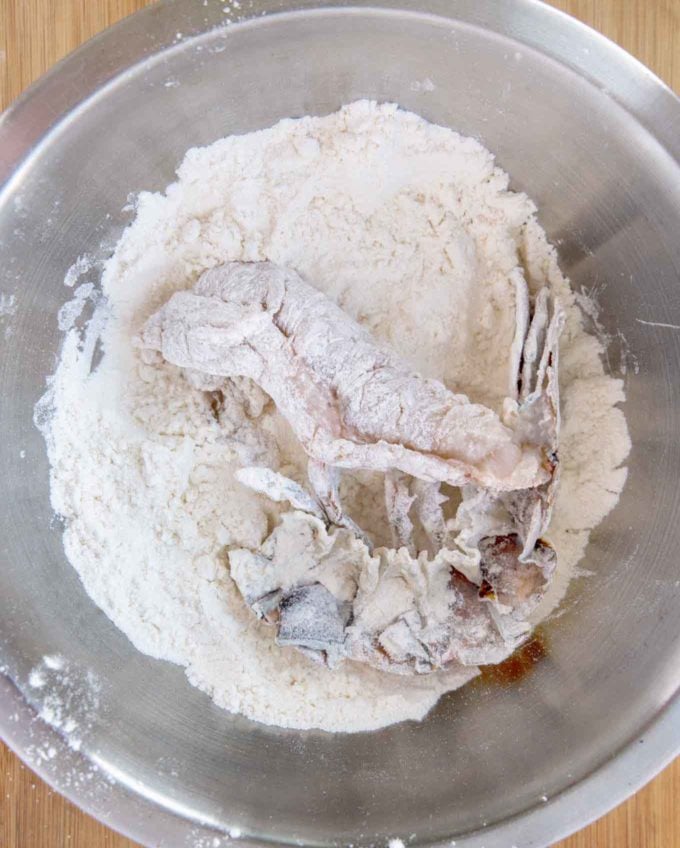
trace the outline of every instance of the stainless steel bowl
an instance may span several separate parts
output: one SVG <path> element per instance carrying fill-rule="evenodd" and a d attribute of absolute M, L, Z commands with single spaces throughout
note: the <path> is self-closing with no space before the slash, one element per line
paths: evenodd
<path fill-rule="evenodd" d="M 247 844 L 367 845 L 398 836 L 416 843 L 499 848 L 544 846 L 603 813 L 659 770 L 680 748 L 679 486 L 680 372 L 680 107 L 677 98 L 643 67 L 601 36 L 534 0 L 358 0 L 349 6 L 290 0 L 243 0 L 244 18 L 224 28 L 226 6 L 217 1 L 177 0 L 151 7 L 96 38 L 46 75 L 5 115 L 0 126 L 0 198 L 1 290 L 16 301 L 0 332 L 0 665 L 0 731 L 15 750 L 60 791 L 111 825 L 149 845 L 210 845 L 225 828 L 238 826 Z M 48 470 L 42 440 L 31 419 L 60 346 L 56 314 L 71 292 L 61 284 L 66 270 L 82 252 L 105 255 L 125 224 L 128 191 L 164 188 L 187 147 L 273 124 L 280 117 L 327 112 L 360 97 L 388 100 L 481 139 L 540 208 L 540 217 L 576 286 L 598 291 L 605 330 L 627 344 L 626 412 L 634 443 L 629 479 L 619 506 L 594 535 L 586 559 L 595 576 L 573 587 L 563 616 L 549 628 L 547 656 L 520 683 L 473 685 L 446 698 L 427 719 L 368 734 L 342 735 L 276 730 L 225 713 L 187 683 L 180 668 L 142 656 L 90 601 L 66 560 L 48 502 Z M 28 672 L 47 653 L 68 657 L 72 686 L 90 670 L 103 682 L 97 708 L 90 711 L 79 752 L 66 747 L 58 731 L 35 718 L 44 690 L 28 686 Z"/>

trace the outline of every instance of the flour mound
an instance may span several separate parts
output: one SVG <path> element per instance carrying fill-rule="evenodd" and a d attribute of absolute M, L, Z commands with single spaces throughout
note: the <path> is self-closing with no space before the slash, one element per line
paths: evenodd
<path fill-rule="evenodd" d="M 190 287 L 204 270 L 229 261 L 269 261 L 296 269 L 417 370 L 499 412 L 507 387 L 507 360 L 497 352 L 509 350 L 514 332 L 514 273 L 521 269 L 533 291 L 547 283 L 567 309 L 567 324 L 561 350 L 561 387 L 563 400 L 562 481 L 550 535 L 558 550 L 558 574 L 542 615 L 558 603 L 595 526 L 615 504 L 627 474 L 622 466 L 629 449 L 621 382 L 604 374 L 599 341 L 585 333 L 575 300 L 526 196 L 508 191 L 508 177 L 479 143 L 390 106 L 360 101 L 326 117 L 282 121 L 273 128 L 190 150 L 165 194 L 139 194 L 135 218 L 122 237 L 104 271 L 102 286 L 107 302 L 83 339 L 75 326 L 66 333 L 60 364 L 37 414 L 48 440 L 53 508 L 65 518 L 64 549 L 93 599 L 142 652 L 184 665 L 189 679 L 225 708 L 273 725 L 340 731 L 371 730 L 400 720 L 421 718 L 459 678 L 444 672 L 407 680 L 348 662 L 332 672 L 290 649 L 275 646 L 273 632 L 247 609 L 227 572 L 227 548 L 259 546 L 285 509 L 240 484 L 235 475 L 241 467 L 260 463 L 302 483 L 306 460 L 290 429 L 261 390 L 245 379 L 231 381 L 222 393 L 191 385 L 179 370 L 165 363 L 144 361 L 131 342 L 147 319 L 173 292 Z M 377 544 L 388 544 L 380 474 L 345 474 L 342 498 L 362 526 L 375 527 Z M 90 374 L 95 337 L 102 324 L 103 360 Z"/>

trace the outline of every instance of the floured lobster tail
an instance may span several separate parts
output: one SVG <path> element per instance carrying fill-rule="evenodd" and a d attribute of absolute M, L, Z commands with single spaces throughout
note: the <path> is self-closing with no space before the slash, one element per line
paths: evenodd
<path fill-rule="evenodd" d="M 510 381 L 516 388 L 516 398 L 506 401 L 504 420 L 512 427 L 521 443 L 534 445 L 540 450 L 548 477 L 547 481 L 528 489 L 504 494 L 504 504 L 513 517 L 522 541 L 520 560 L 529 560 L 541 534 L 545 533 L 550 521 L 555 494 L 559 479 L 559 438 L 560 414 L 558 371 L 559 353 L 559 340 L 564 324 L 564 314 L 559 302 L 549 296 L 548 289 L 542 288 L 536 296 L 533 312 L 522 345 L 522 352 L 519 358 L 512 357 Z M 523 323 L 518 319 L 518 330 Z"/>
<path fill-rule="evenodd" d="M 465 550 L 474 552 L 483 540 L 490 537 L 513 537 L 515 546 L 519 545 L 518 559 L 522 562 L 537 562 L 545 568 L 545 543 L 538 544 L 549 525 L 559 477 L 559 433 L 560 419 L 558 374 L 559 340 L 564 321 L 563 312 L 558 302 L 551 298 L 547 289 L 541 289 L 535 299 L 534 308 L 530 309 L 526 284 L 522 281 L 523 287 L 518 287 L 517 330 L 512 350 L 509 381 L 510 393 L 504 404 L 503 420 L 515 432 L 518 444 L 534 446 L 540 453 L 548 479 L 532 487 L 506 492 L 470 485 L 463 488 L 463 500 L 457 515 L 460 532 L 456 542 Z"/>
<path fill-rule="evenodd" d="M 254 613 L 277 629 L 277 641 L 331 666 L 348 658 L 395 674 L 419 674 L 444 669 L 468 679 L 477 665 L 501 662 L 527 637 L 531 628 L 528 619 L 544 595 L 556 565 L 555 551 L 542 537 L 548 527 L 559 474 L 558 348 L 564 313 L 545 287 L 531 298 L 522 272 L 516 270 L 516 330 L 510 352 L 509 386 L 502 417 L 414 373 L 392 353 L 378 347 L 363 329 L 292 272 L 264 263 L 246 266 L 235 263 L 202 276 L 193 293 L 178 294 L 147 324 L 140 343 L 181 367 L 218 376 L 245 375 L 262 385 L 288 419 L 309 456 L 308 487 L 266 468 L 242 468 L 236 476 L 245 486 L 291 507 L 259 548 L 229 551 L 231 577 Z M 395 547 L 373 549 L 365 533 L 343 512 L 338 485 L 339 468 L 367 469 L 385 472 L 385 501 Z M 463 498 L 454 519 L 445 520 L 441 483 L 462 486 Z M 309 344 L 321 337 L 323 349 Z"/>

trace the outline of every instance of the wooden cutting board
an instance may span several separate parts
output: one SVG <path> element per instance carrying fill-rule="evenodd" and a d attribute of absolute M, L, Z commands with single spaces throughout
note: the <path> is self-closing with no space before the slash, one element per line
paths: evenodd
<path fill-rule="evenodd" d="M 56 61 L 103 28 L 146 5 L 151 0 L 0 0 L 0 108 L 4 109 L 20 92 Z M 134 844 L 90 818 L 45 785 L 0 742 L 0 848 L 135 848 Z M 552 0 L 553 4 L 606 34 L 640 59 L 670 85 L 680 92 L 680 0 Z M 559 844 L 559 848 L 680 848 L 680 758 L 636 796 L 593 825 Z"/>

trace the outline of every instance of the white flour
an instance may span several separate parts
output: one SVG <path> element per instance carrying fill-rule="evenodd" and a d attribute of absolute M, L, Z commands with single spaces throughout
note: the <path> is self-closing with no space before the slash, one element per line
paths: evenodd
<path fill-rule="evenodd" d="M 231 260 L 268 260 L 294 268 L 421 371 L 498 410 L 506 390 L 507 356 L 514 330 L 512 271 L 522 265 L 533 289 L 547 281 L 558 293 L 569 314 L 562 344 L 563 477 L 551 533 L 559 555 L 559 574 L 543 614 L 557 604 L 595 526 L 612 508 L 625 481 L 629 443 L 624 417 L 616 405 L 624 399 L 621 382 L 604 375 L 598 341 L 584 332 L 580 314 L 526 196 L 507 191 L 508 176 L 494 166 L 492 155 L 476 142 L 389 106 L 363 101 L 328 117 L 284 121 L 271 129 L 190 150 L 166 194 L 140 194 L 136 219 L 124 234 L 102 277 L 110 315 L 103 333 L 105 357 L 92 375 L 93 330 L 82 344 L 75 329 L 66 334 L 62 360 L 37 417 L 46 423 L 54 509 L 65 517 L 64 548 L 90 595 L 142 652 L 183 664 L 191 682 L 208 692 L 219 705 L 266 723 L 347 731 L 371 729 L 408 718 L 421 718 L 452 683 L 446 674 L 403 679 L 350 664 L 332 672 L 273 642 L 273 630 L 255 620 L 231 583 L 225 564 L 225 545 L 256 546 L 279 509 L 236 482 L 233 471 L 256 455 L 284 474 L 298 473 L 302 456 L 286 424 L 262 392 L 246 381 L 235 381 L 216 419 L 210 394 L 193 389 L 173 366 L 144 364 L 130 342 L 144 321 L 172 292 L 190 286 L 204 269 Z M 379 483 L 370 474 L 346 479 L 346 498 L 366 526 L 384 526 Z M 90 290 L 75 293 L 81 304 Z"/>

